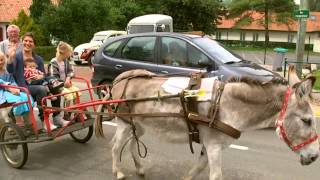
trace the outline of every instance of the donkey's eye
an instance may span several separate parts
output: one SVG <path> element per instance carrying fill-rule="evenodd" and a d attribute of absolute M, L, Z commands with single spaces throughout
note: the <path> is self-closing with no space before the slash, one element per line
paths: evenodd
<path fill-rule="evenodd" d="M 310 118 L 303 118 L 301 119 L 304 123 L 305 124 L 309 126 L 311 126 L 312 122 L 312 119 Z"/>

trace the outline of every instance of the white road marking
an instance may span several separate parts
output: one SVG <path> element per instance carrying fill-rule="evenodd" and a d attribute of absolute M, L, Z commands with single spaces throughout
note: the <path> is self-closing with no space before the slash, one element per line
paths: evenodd
<path fill-rule="evenodd" d="M 117 124 L 109 121 L 104 121 L 106 122 L 101 123 L 106 125 L 115 126 L 116 128 Z"/>
<path fill-rule="evenodd" d="M 228 147 L 235 149 L 242 150 L 249 150 L 249 148 L 244 146 L 236 145 L 232 144 Z M 115 126 L 116 128 L 117 124 L 109 121 L 104 121 L 106 122 L 101 123 L 105 125 Z"/>
<path fill-rule="evenodd" d="M 243 146 L 231 144 L 229 147 L 234 149 L 243 150 L 247 150 L 250 148 Z"/>

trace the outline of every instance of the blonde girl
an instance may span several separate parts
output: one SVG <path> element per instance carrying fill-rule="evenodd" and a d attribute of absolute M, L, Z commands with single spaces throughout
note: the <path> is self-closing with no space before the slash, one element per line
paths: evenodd
<path fill-rule="evenodd" d="M 70 63 L 69 61 L 71 54 L 72 56 L 73 49 L 68 43 L 61 41 L 60 41 L 57 47 L 56 52 L 56 57 L 51 60 L 50 63 L 48 70 L 49 75 L 57 78 L 62 81 L 64 81 L 64 87 L 62 93 L 66 93 L 79 90 L 80 89 L 74 86 L 73 86 L 71 82 L 71 78 L 74 77 L 74 71 L 73 67 Z M 69 106 L 76 96 L 76 93 L 72 93 L 65 96 L 65 106 Z M 60 97 L 58 102 L 53 102 L 53 106 L 59 107 L 60 105 Z"/>

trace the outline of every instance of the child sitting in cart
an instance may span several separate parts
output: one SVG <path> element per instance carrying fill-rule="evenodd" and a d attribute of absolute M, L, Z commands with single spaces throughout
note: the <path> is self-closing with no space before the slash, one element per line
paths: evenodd
<path fill-rule="evenodd" d="M 11 88 L 6 88 L 0 87 L 0 104 L 9 103 L 16 103 L 26 101 L 28 100 L 26 93 L 22 92 L 21 93 L 19 89 Z M 0 50 L 0 84 L 4 84 L 8 85 L 17 86 L 17 85 L 12 75 L 7 72 L 6 67 L 6 61 L 7 61 L 5 56 Z M 14 116 L 15 116 L 16 122 L 19 126 L 23 126 L 28 123 L 23 121 L 24 120 L 23 116 L 28 117 L 27 114 L 28 116 L 29 111 L 30 111 L 27 103 L 22 104 L 17 106 L 14 106 L 12 111 Z M 30 97 L 32 105 L 33 107 L 33 102 L 32 97 Z"/>
<path fill-rule="evenodd" d="M 43 72 L 37 69 L 37 65 L 33 58 L 26 58 L 24 61 L 24 77 L 29 84 L 32 85 L 43 85 L 46 87 L 48 94 L 48 95 L 52 95 L 51 92 L 59 92 L 60 88 L 64 86 L 64 83 L 60 81 L 58 81 L 55 77 L 49 76 L 45 76 Z M 41 79 L 35 78 L 39 76 L 37 75 L 42 75 L 43 78 Z M 56 99 L 51 99 L 54 100 Z"/>
<path fill-rule="evenodd" d="M 72 64 L 71 65 L 69 61 L 71 54 L 72 56 L 73 49 L 68 43 L 61 41 L 60 41 L 57 47 L 56 52 L 56 57 L 51 60 L 49 65 L 48 68 L 48 73 L 49 75 L 59 79 L 60 80 L 64 81 L 64 87 L 62 93 L 70 93 L 65 95 L 64 98 L 65 102 L 64 103 L 66 107 L 70 106 L 71 103 L 76 103 L 74 102 L 76 98 L 76 97 L 81 95 L 80 92 L 72 93 L 69 92 L 72 92 L 80 90 L 71 83 L 71 78 L 74 77 L 74 70 Z M 56 105 L 60 106 L 60 103 Z"/>

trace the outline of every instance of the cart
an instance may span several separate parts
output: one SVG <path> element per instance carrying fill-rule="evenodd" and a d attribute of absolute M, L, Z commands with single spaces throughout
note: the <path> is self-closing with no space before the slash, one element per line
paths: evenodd
<path fill-rule="evenodd" d="M 10 108 L 25 103 L 27 103 L 30 110 L 29 116 L 30 126 L 19 126 L 15 123 L 15 119 L 12 115 L 9 122 L 0 122 L 0 149 L 5 161 L 13 168 L 22 168 L 28 160 L 28 143 L 38 143 L 46 141 L 52 141 L 61 136 L 68 134 L 78 143 L 85 143 L 90 140 L 93 134 L 93 127 L 94 117 L 87 113 L 84 113 L 91 107 L 95 113 L 96 111 L 96 105 L 100 104 L 99 101 L 94 98 L 93 91 L 96 88 L 106 88 L 105 85 L 91 87 L 91 85 L 87 79 L 80 77 L 74 77 L 73 80 L 84 81 L 87 87 L 71 93 L 76 93 L 76 97 L 75 99 L 76 103 L 70 106 L 61 108 L 55 108 L 47 105 L 52 98 L 60 96 L 62 98 L 69 92 L 43 97 L 41 106 L 43 109 L 44 124 L 47 130 L 46 132 L 40 131 L 36 118 L 37 119 L 31 104 L 31 95 L 27 88 L 1 84 L 0 87 L 9 88 L 15 88 L 27 94 L 28 100 L 24 102 L 14 103 L 8 103 L 0 105 L 0 111 L 4 108 Z M 52 130 L 49 123 L 49 116 L 56 111 L 64 111 L 67 115 L 68 124 L 60 128 Z M 79 93 L 89 93 L 89 100 L 82 102 L 81 101 Z M 69 112 L 73 110 L 79 110 L 76 112 Z M 0 117 L 1 121 L 4 117 Z"/>

